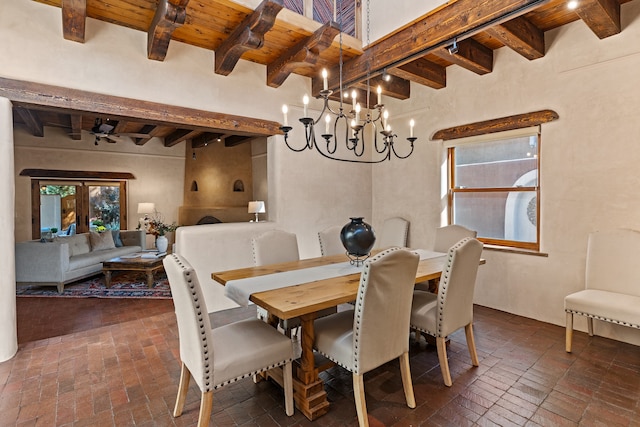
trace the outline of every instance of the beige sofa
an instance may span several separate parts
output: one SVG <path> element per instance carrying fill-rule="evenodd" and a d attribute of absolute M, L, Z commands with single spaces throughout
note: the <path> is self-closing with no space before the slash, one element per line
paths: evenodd
<path fill-rule="evenodd" d="M 65 284 L 77 280 L 94 275 L 102 271 L 102 262 L 112 258 L 141 251 L 145 244 L 145 234 L 143 230 L 137 230 L 127 231 L 123 230 L 111 232 L 113 242 L 109 242 L 108 236 L 102 235 L 102 239 L 95 234 L 93 240 L 88 233 L 56 237 L 53 242 L 28 241 L 16 243 L 15 257 L 16 271 L 16 281 L 18 286 L 32 284 L 57 286 L 58 292 L 62 294 Z"/>

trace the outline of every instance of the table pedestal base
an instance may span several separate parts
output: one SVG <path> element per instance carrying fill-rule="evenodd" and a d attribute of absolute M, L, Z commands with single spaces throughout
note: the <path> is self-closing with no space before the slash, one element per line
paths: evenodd
<path fill-rule="evenodd" d="M 309 384 L 305 384 L 297 378 L 293 378 L 294 395 L 294 399 L 296 406 L 309 420 L 313 421 L 326 413 L 330 406 L 327 400 L 327 395 L 324 389 L 324 385 L 321 379 Z"/>
<path fill-rule="evenodd" d="M 328 410 L 330 405 L 327 399 L 323 382 L 320 378 L 309 384 L 303 383 L 295 374 L 293 378 L 294 398 L 295 406 L 300 411 L 311 421 L 312 421 L 325 414 Z M 254 382 L 257 383 L 264 379 L 272 379 L 282 387 L 284 386 L 283 372 L 280 367 L 271 369 L 254 377 Z M 299 369 L 298 362 L 293 361 L 294 369 Z"/>

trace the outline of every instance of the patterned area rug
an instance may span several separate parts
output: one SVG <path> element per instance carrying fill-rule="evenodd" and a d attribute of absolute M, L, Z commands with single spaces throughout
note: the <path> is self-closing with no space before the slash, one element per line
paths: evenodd
<path fill-rule="evenodd" d="M 65 285 L 63 294 L 58 294 L 56 286 L 19 286 L 15 294 L 19 297 L 51 297 L 74 298 L 138 298 L 161 299 L 172 299 L 168 280 L 164 272 L 155 272 L 154 277 L 154 286 L 149 289 L 146 283 L 146 274 L 139 272 L 113 272 L 111 287 L 106 288 L 103 274 Z"/>

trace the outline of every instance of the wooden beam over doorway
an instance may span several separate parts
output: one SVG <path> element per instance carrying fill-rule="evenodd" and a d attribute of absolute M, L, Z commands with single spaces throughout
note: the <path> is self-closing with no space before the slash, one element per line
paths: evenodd
<path fill-rule="evenodd" d="M 195 130 L 208 131 L 215 129 L 238 135 L 269 136 L 282 133 L 278 122 L 249 117 L 219 113 L 140 100 L 90 92 L 80 90 L 4 78 L 0 78 L 0 96 L 8 98 L 15 106 L 28 105 L 35 105 L 57 109 L 63 109 L 69 112 L 91 112 L 107 115 L 116 120 L 124 120 L 131 118 L 162 124 L 170 123 L 176 127 L 181 127 Z"/>

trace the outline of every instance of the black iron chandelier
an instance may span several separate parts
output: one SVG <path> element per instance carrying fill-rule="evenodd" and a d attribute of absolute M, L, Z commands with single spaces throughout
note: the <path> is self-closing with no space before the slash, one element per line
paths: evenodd
<path fill-rule="evenodd" d="M 288 148 L 296 152 L 301 152 L 308 149 L 314 149 L 323 156 L 329 159 L 355 163 L 380 163 L 386 160 L 391 160 L 392 155 L 399 159 L 407 159 L 414 151 L 414 142 L 418 139 L 414 135 L 414 119 L 410 120 L 410 135 L 403 147 L 396 150 L 396 136 L 388 122 L 388 112 L 382 102 L 382 86 L 377 86 L 377 103 L 372 109 L 368 108 L 370 104 L 370 70 L 367 71 L 366 112 L 363 112 L 354 89 L 351 94 L 351 110 L 346 112 L 343 99 L 348 97 L 343 88 L 342 6 L 340 0 L 339 39 L 340 50 L 339 63 L 339 72 L 340 98 L 338 111 L 334 111 L 329 104 L 329 98 L 334 92 L 328 88 L 328 75 L 326 69 L 322 69 L 323 85 L 323 90 L 319 92 L 318 99 L 323 98 L 323 108 L 317 118 L 309 117 L 308 110 L 309 98 L 307 94 L 303 96 L 303 117 L 298 120 L 304 125 L 306 143 L 300 147 L 295 147 L 289 143 L 289 132 L 293 129 L 288 123 L 288 107 L 283 105 L 282 110 L 284 117 L 283 125 L 279 128 L 284 132 L 284 139 Z M 342 129 L 346 149 L 351 152 L 351 158 L 346 158 L 336 155 L 338 148 L 338 133 Z M 324 141 L 320 145 L 316 138 L 316 127 L 323 117 L 325 122 L 324 132 L 320 136 Z M 369 45 L 369 0 L 367 0 L 367 45 Z M 365 139 L 369 139 L 369 150 L 365 149 L 367 145 Z"/>

